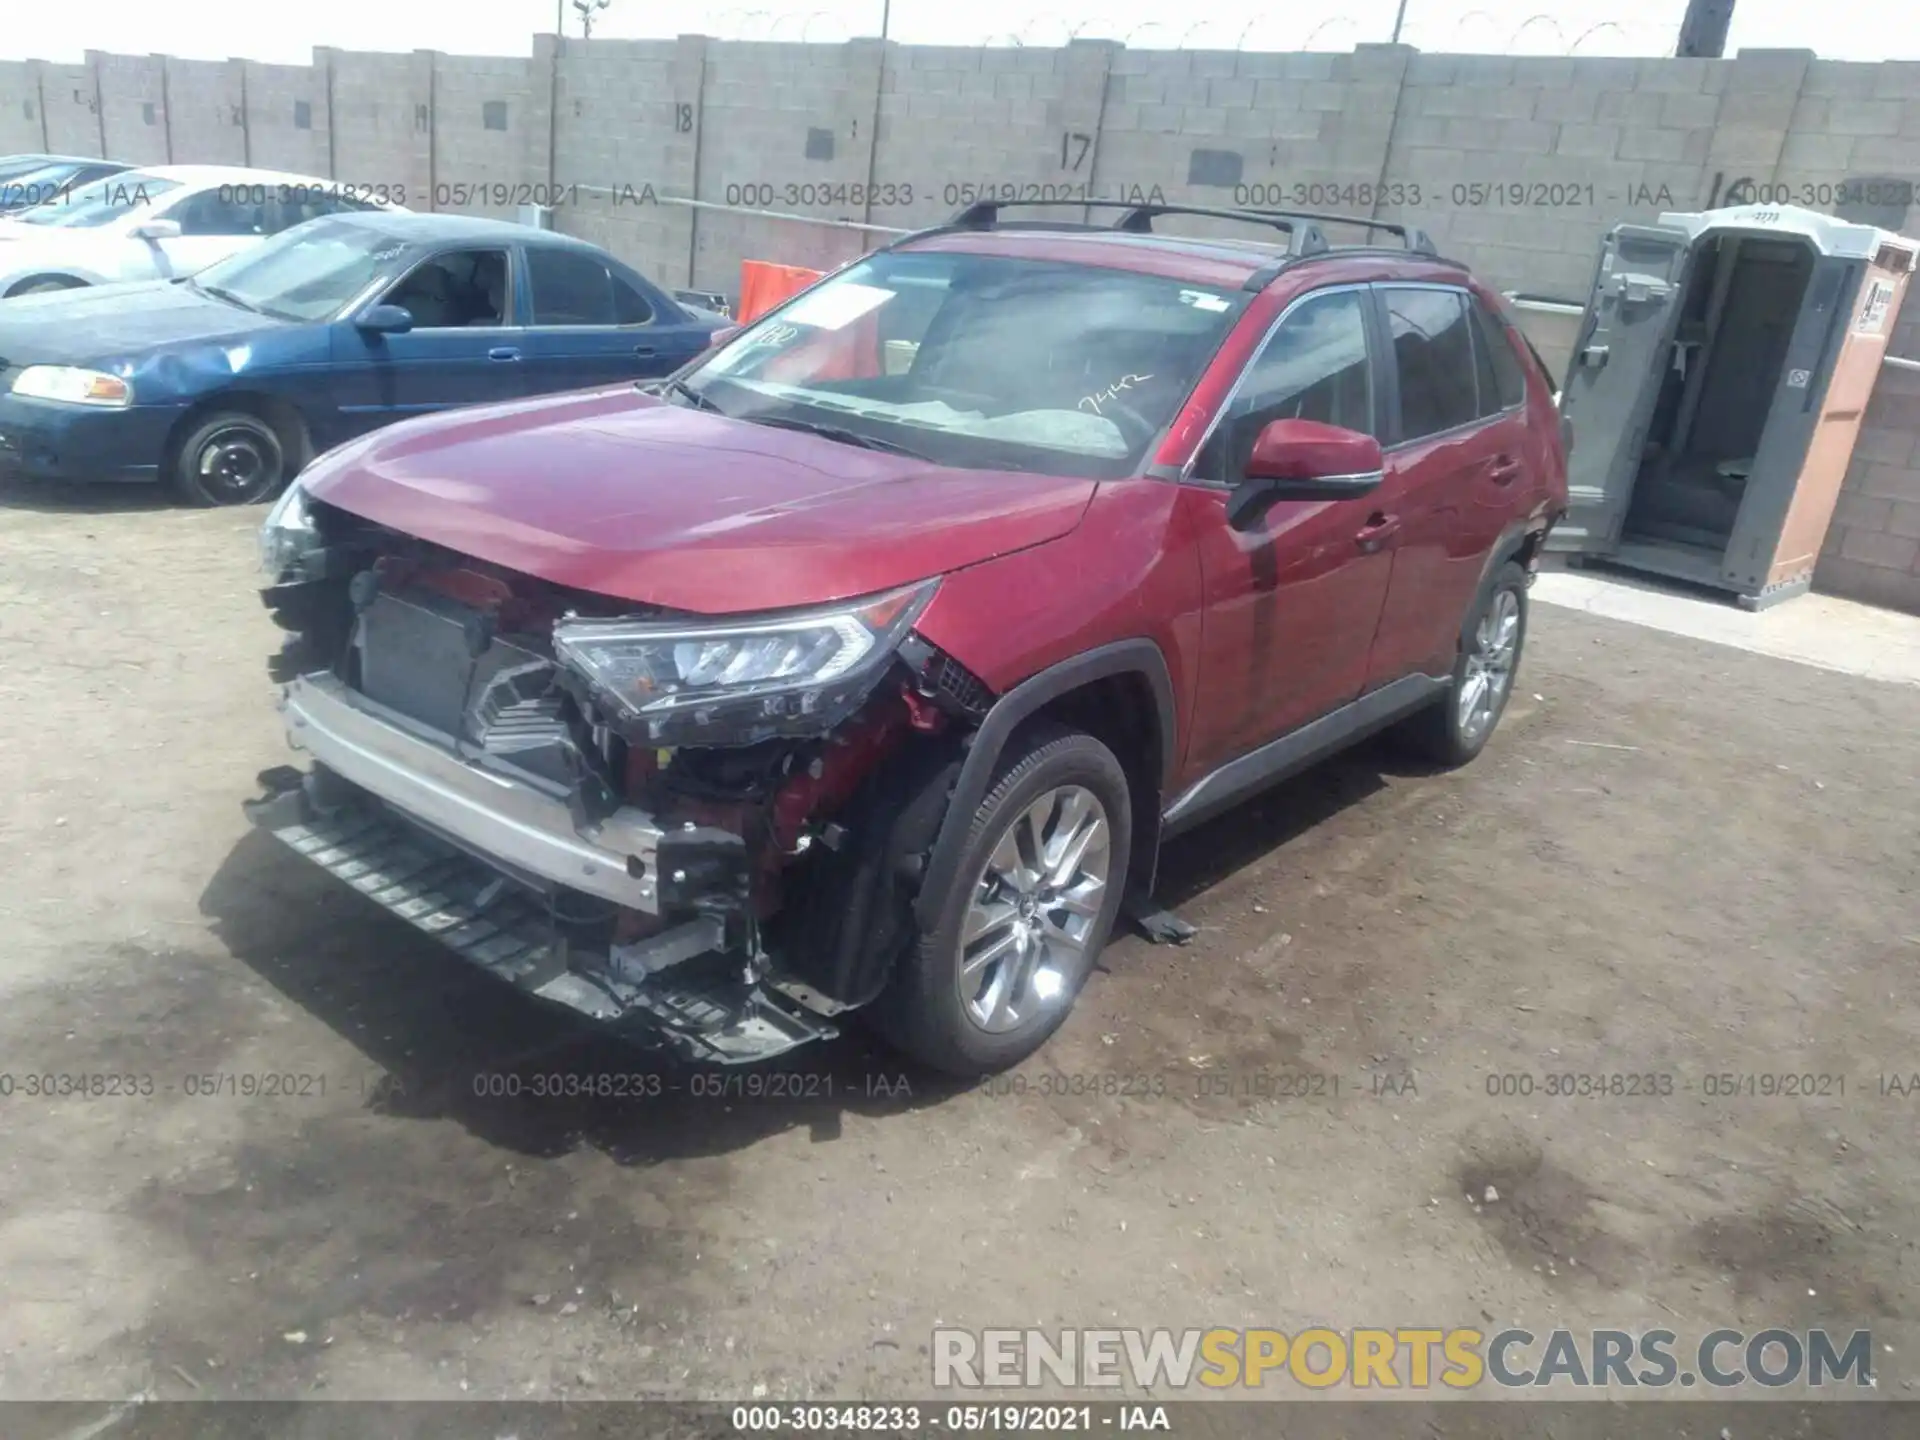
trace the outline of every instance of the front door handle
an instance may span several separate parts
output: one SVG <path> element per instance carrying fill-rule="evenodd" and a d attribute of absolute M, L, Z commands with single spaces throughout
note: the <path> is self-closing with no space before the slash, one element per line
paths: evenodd
<path fill-rule="evenodd" d="M 1380 549 L 1397 531 L 1400 525 L 1399 517 L 1375 511 L 1355 536 L 1356 542 L 1363 552 L 1372 553 Z"/>
<path fill-rule="evenodd" d="M 517 348 L 509 347 L 497 347 L 489 350 L 488 355 L 489 360 L 508 362 L 520 360 L 520 353 Z"/>
<path fill-rule="evenodd" d="M 1511 483 L 1521 475 L 1522 465 L 1515 457 L 1505 455 L 1495 457 L 1489 468 L 1489 474 L 1494 483 L 1505 486 Z"/>
<path fill-rule="evenodd" d="M 658 351 L 656 346 L 652 344 L 643 344 L 635 346 L 633 353 L 637 356 L 650 358 L 657 355 Z"/>

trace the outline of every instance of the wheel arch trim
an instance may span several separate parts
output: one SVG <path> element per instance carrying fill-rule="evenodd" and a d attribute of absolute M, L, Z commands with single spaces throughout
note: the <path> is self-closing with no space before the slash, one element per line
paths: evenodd
<path fill-rule="evenodd" d="M 1157 644 L 1142 637 L 1107 644 L 1071 657 L 1035 673 L 999 696 L 973 735 L 955 781 L 914 904 L 915 918 L 924 932 L 937 926 L 942 902 L 955 877 L 974 815 L 986 796 L 1006 744 L 1016 728 L 1054 700 L 1094 682 L 1119 676 L 1137 676 L 1145 681 L 1154 697 L 1160 770 L 1151 804 L 1135 809 L 1158 817 L 1159 795 L 1172 780 L 1178 754 L 1179 732 L 1173 685 L 1166 659 Z M 1134 835 L 1135 854 L 1129 865 L 1129 877 L 1145 876 L 1150 885 L 1158 838 L 1156 833 Z"/>

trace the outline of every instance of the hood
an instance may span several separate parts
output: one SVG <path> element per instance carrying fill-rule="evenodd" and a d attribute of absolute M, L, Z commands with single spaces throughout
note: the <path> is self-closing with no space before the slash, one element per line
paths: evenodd
<path fill-rule="evenodd" d="M 955 469 L 667 404 L 625 386 L 406 422 L 342 449 L 315 466 L 303 481 L 312 496 L 393 529 L 562 585 L 635 602 L 700 613 L 721 614 L 805 606 L 884 590 L 1055 539 L 1075 527 L 1097 486 L 1090 480 L 1010 472 Z"/>
<path fill-rule="evenodd" d="M 184 284 L 148 281 L 72 289 L 11 298 L 0 304 L 0 364 L 81 363 L 129 355 L 165 345 L 237 338 L 287 323 L 213 299 Z"/>

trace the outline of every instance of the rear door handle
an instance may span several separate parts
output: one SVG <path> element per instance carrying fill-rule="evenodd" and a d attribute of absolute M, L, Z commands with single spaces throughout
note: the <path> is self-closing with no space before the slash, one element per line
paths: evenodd
<path fill-rule="evenodd" d="M 1496 484 L 1505 485 L 1512 483 L 1522 473 L 1522 464 L 1512 456 L 1502 455 L 1495 458 L 1489 468 L 1490 477 Z"/>
<path fill-rule="evenodd" d="M 497 347 L 489 350 L 488 358 L 493 361 L 516 361 L 520 359 L 520 353 L 518 349 L 511 347 Z"/>
<path fill-rule="evenodd" d="M 635 347 L 633 353 L 639 357 L 654 357 L 659 353 L 656 346 L 652 344 L 642 344 Z"/>
<path fill-rule="evenodd" d="M 1380 549 L 1383 544 L 1396 533 L 1400 525 L 1399 517 L 1375 511 L 1356 535 L 1356 542 L 1363 552 L 1371 553 Z"/>

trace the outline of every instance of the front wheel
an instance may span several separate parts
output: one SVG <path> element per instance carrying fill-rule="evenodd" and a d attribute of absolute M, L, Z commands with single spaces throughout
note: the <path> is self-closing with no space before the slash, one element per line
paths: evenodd
<path fill-rule="evenodd" d="M 286 450 L 275 428 L 261 417 L 239 410 L 208 415 L 181 443 L 172 468 L 173 489 L 188 503 L 203 506 L 225 506 L 257 503 L 278 494 L 288 475 Z"/>
<path fill-rule="evenodd" d="M 1130 852 L 1130 800 L 1125 772 L 1109 748 L 1090 735 L 1053 726 L 1037 726 L 1014 739 L 997 780 L 974 815 L 953 886 L 940 905 L 938 925 L 921 938 L 873 1009 L 876 1025 L 901 1050 L 935 1068 L 969 1077 L 1006 1069 L 1035 1052 L 1063 1021 L 1104 947 L 1121 902 Z"/>
<path fill-rule="evenodd" d="M 1528 574 L 1520 564 L 1508 561 L 1498 569 L 1478 599 L 1467 624 L 1451 682 L 1441 701 L 1411 718 L 1399 732 L 1424 757 L 1446 766 L 1460 766 L 1474 759 L 1488 743 L 1510 696 L 1526 637 Z"/>

